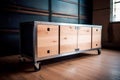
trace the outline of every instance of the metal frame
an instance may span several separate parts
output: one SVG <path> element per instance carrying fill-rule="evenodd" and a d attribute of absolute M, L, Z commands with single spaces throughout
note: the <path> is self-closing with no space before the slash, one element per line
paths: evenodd
<path fill-rule="evenodd" d="M 93 25 L 81 24 L 77 24 L 67 23 L 63 23 L 51 22 L 38 21 L 34 21 L 34 23 L 41 24 L 56 25 L 62 25 L 66 26 L 64 25 L 71 26 L 77 26 L 81 27 L 79 26 L 86 27 L 91 27 L 102 28 L 101 25 Z"/>
<path fill-rule="evenodd" d="M 48 22 L 36 21 L 34 21 L 34 23 L 33 30 L 34 28 L 33 33 L 33 51 L 34 49 L 33 58 L 33 62 L 35 70 L 38 70 L 36 71 L 40 70 L 41 66 L 40 63 L 41 65 L 40 61 L 48 59 L 60 57 L 65 56 L 76 54 L 82 53 L 88 51 L 93 50 L 97 50 L 98 51 L 98 55 L 101 54 L 101 47 L 92 49 L 92 45 L 91 48 L 91 49 L 86 50 L 82 50 L 76 49 L 75 51 L 67 53 L 62 54 L 58 53 L 58 55 L 54 55 L 46 57 L 38 58 L 37 55 L 37 25 L 39 24 L 54 25 L 58 25 L 58 28 L 60 28 L 60 25 L 74 26 L 78 28 L 81 26 L 84 27 L 89 27 L 93 28 L 91 27 L 101 28 L 102 30 L 102 26 L 98 25 L 90 25 L 76 24 L 61 23 Z M 29 57 L 27 55 L 24 56 Z M 58 33 L 59 35 L 61 34 L 59 33 Z M 58 45 L 59 47 L 61 46 L 59 45 Z M 22 55 L 23 57 L 23 54 Z"/>

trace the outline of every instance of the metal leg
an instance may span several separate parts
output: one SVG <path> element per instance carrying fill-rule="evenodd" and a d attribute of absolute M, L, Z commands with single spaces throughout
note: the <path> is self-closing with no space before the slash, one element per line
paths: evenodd
<path fill-rule="evenodd" d="M 41 63 L 40 62 L 36 62 L 35 61 L 34 66 L 35 71 L 37 71 L 41 69 Z"/>
<path fill-rule="evenodd" d="M 98 55 L 102 54 L 101 53 L 101 49 L 96 50 L 98 51 Z"/>

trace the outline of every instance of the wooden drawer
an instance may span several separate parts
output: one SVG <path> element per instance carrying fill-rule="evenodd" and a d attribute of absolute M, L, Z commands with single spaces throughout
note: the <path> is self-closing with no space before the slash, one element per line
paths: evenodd
<path fill-rule="evenodd" d="M 92 28 L 92 48 L 100 48 L 101 46 L 101 28 Z"/>
<path fill-rule="evenodd" d="M 58 26 L 54 25 L 37 25 L 37 56 L 40 57 L 44 57 L 53 55 L 57 55 L 58 53 Z"/>
<path fill-rule="evenodd" d="M 78 48 L 81 50 L 86 50 L 91 49 L 91 27 L 80 27 L 78 31 Z"/>
<path fill-rule="evenodd" d="M 61 26 L 60 29 L 60 53 L 64 53 L 68 52 L 75 51 L 75 50 L 77 47 L 77 31 L 74 26 Z"/>

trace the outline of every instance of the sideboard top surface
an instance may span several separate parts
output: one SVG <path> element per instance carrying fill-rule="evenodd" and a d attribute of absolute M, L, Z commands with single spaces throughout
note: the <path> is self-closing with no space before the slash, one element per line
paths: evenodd
<path fill-rule="evenodd" d="M 34 25 L 43 24 L 44 24 L 48 25 L 46 24 L 51 25 L 59 25 L 63 26 L 61 25 L 66 26 L 71 26 L 82 27 L 80 26 L 85 27 L 93 27 L 102 28 L 102 25 L 95 25 L 83 24 L 76 24 L 68 23 L 64 23 L 52 22 L 39 21 L 34 21 L 30 22 L 23 22 L 26 23 L 34 23 Z"/>

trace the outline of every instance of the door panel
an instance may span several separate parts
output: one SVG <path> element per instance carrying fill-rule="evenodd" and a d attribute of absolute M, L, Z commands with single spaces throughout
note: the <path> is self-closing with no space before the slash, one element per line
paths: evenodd
<path fill-rule="evenodd" d="M 91 27 L 80 27 L 78 31 L 78 48 L 81 50 L 86 50 L 91 49 Z"/>
<path fill-rule="evenodd" d="M 40 57 L 44 57 L 53 55 L 57 55 L 58 53 L 58 26 L 54 25 L 37 25 L 37 56 Z"/>
<path fill-rule="evenodd" d="M 60 53 L 64 53 L 68 52 L 75 51 L 75 50 L 77 47 L 77 31 L 74 26 L 61 26 L 60 29 Z"/>
<path fill-rule="evenodd" d="M 101 46 L 101 28 L 92 28 L 92 48 L 100 48 Z"/>

